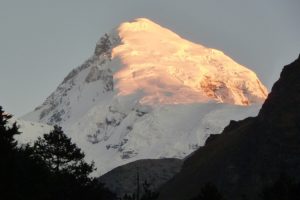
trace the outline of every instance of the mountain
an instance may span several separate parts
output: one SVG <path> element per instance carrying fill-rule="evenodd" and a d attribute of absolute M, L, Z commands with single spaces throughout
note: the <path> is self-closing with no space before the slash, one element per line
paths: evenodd
<path fill-rule="evenodd" d="M 176 174 L 180 171 L 183 161 L 179 159 L 171 158 L 165 159 L 148 159 L 135 161 L 122 166 L 120 166 L 110 171 L 99 178 L 99 181 L 105 184 L 109 189 L 120 197 L 122 197 L 126 194 L 131 194 L 136 193 L 137 187 L 137 175 L 139 175 L 140 194 L 143 194 L 143 188 L 142 186 L 145 181 L 150 184 L 150 189 L 153 191 L 157 191 L 159 187 L 169 180 Z"/>
<path fill-rule="evenodd" d="M 296 179 L 296 181 L 300 181 L 300 121 L 300 55 L 299 58 L 291 64 L 284 67 L 279 79 L 274 85 L 271 92 L 262 107 L 257 117 L 248 118 L 239 122 L 233 121 L 225 128 L 222 134 L 208 139 L 207 144 L 199 149 L 184 162 L 182 170 L 169 182 L 161 189 L 160 199 L 166 200 L 170 199 L 175 200 L 181 200 L 190 199 L 198 194 L 202 186 L 208 182 L 214 183 L 221 191 L 225 196 L 226 199 L 258 199 L 263 187 L 272 184 L 278 179 L 281 174 L 285 174 Z"/>
<path fill-rule="evenodd" d="M 237 120 L 256 115 L 268 92 L 254 72 L 237 63 L 220 51 L 187 41 L 171 31 L 145 18 L 141 18 L 131 22 L 123 23 L 108 34 L 106 34 L 98 41 L 93 55 L 81 65 L 70 72 L 59 86 L 44 102 L 32 112 L 24 116 L 23 120 L 45 123 L 51 125 L 57 124 L 63 127 L 65 131 L 84 151 L 88 160 L 95 160 L 99 175 L 119 166 L 140 159 L 173 158 L 183 158 L 202 145 L 210 134 L 219 134 L 231 119 Z"/>
<path fill-rule="evenodd" d="M 54 128 L 50 125 L 48 125 L 43 123 L 26 121 L 27 120 L 18 119 L 14 117 L 13 117 L 8 121 L 9 125 L 11 125 L 16 122 L 16 123 L 19 128 L 19 132 L 22 134 L 16 135 L 15 134 L 15 138 L 19 143 L 20 145 L 25 144 L 33 144 L 36 138 L 46 133 L 48 133 Z"/>

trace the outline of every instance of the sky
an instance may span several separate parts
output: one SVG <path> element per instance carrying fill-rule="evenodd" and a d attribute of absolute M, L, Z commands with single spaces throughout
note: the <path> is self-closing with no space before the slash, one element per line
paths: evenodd
<path fill-rule="evenodd" d="M 296 59 L 300 52 L 300 28 L 299 24 L 300 16 L 300 0 L 228 0 L 224 1 L 218 0 L 101 0 L 0 0 L 0 105 L 8 112 L 18 117 L 32 110 L 43 102 L 56 88 L 70 71 L 81 64 L 92 55 L 96 43 L 101 36 L 123 22 L 142 17 L 148 18 L 165 27 L 170 29 L 188 40 L 213 48 L 219 49 L 239 63 L 255 71 L 261 80 L 269 89 L 278 78 L 282 67 Z"/>

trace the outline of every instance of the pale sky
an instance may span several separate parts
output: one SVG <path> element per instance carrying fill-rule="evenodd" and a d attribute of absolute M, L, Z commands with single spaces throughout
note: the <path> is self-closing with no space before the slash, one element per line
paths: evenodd
<path fill-rule="evenodd" d="M 296 59 L 300 52 L 300 0 L 294 0 L 160 0 L 25 0 L 0 0 L 0 104 L 8 112 L 20 116 L 32 110 L 43 102 L 56 88 L 66 75 L 74 68 L 81 64 L 93 53 L 96 42 L 102 35 L 122 23 L 140 17 L 146 17 L 163 26 L 167 27 L 181 36 L 194 42 L 213 48 L 221 50 L 241 64 L 246 66 L 256 72 L 263 83 L 270 89 L 273 83 L 277 80 L 282 67 Z"/>

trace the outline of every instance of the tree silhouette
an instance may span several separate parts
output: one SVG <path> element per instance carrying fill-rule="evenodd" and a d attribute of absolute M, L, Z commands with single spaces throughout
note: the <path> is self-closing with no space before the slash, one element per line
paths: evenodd
<path fill-rule="evenodd" d="M 156 200 L 158 198 L 159 194 L 158 192 L 155 192 L 151 190 L 151 184 L 146 180 L 144 181 L 142 185 L 143 191 L 141 198 L 137 198 L 140 196 L 135 193 L 139 193 L 139 172 L 137 169 L 137 187 L 137 191 L 131 194 L 126 194 L 120 199 L 124 200 Z"/>
<path fill-rule="evenodd" d="M 31 151 L 29 147 L 27 146 L 20 147 L 14 137 L 15 136 L 20 134 L 18 127 L 16 123 L 10 123 L 12 116 L 4 112 L 0 105 L 0 170 L 0 199 L 25 199 L 40 199 L 45 197 L 47 185 L 48 175 L 50 175 L 44 166 L 36 163 L 34 160 L 30 159 Z"/>
<path fill-rule="evenodd" d="M 62 130 L 62 128 L 58 126 L 54 126 L 54 130 L 48 134 L 44 134 L 42 139 L 40 136 L 35 143 L 33 147 L 35 156 L 36 156 L 45 162 L 51 171 L 55 172 L 57 174 L 68 174 L 73 175 L 76 179 L 80 179 L 82 181 L 89 181 L 88 175 L 95 170 L 94 163 L 89 164 L 84 161 L 85 154 L 75 145 L 77 144 L 72 143 L 70 138 L 67 137 Z"/>
<path fill-rule="evenodd" d="M 0 152 L 1 154 L 5 154 L 9 152 L 6 151 L 11 151 L 15 150 L 17 145 L 17 141 L 14 138 L 14 136 L 20 134 L 20 133 L 18 130 L 17 124 L 15 122 L 10 128 L 8 125 L 8 120 L 11 119 L 12 116 L 4 112 L 1 106 L 0 107 Z"/>
<path fill-rule="evenodd" d="M 15 167 L 14 163 L 14 159 L 17 152 L 17 142 L 14 138 L 14 136 L 20 134 L 16 123 L 13 123 L 10 127 L 8 123 L 12 116 L 4 112 L 1 106 L 0 107 L 0 160 L 1 158 L 0 165 L 0 194 L 5 196 L 6 195 L 12 194 L 14 191 L 15 186 L 13 178 L 14 174 Z"/>
<path fill-rule="evenodd" d="M 137 200 L 135 193 L 131 194 L 132 195 L 128 194 L 125 194 L 122 199 L 123 200 Z"/>
<path fill-rule="evenodd" d="M 210 183 L 206 183 L 201 189 L 201 190 L 200 194 L 196 197 L 191 199 L 192 200 L 224 200 L 224 199 L 221 194 L 216 187 L 216 186 Z"/>
<path fill-rule="evenodd" d="M 81 200 L 85 199 L 94 200 L 112 200 L 117 199 L 115 195 L 107 189 L 94 178 L 88 176 L 94 169 L 93 164 L 88 164 L 83 160 L 84 155 L 81 151 L 62 131 L 60 127 L 55 127 L 54 130 L 40 138 L 35 142 L 33 147 L 27 144 L 18 145 L 14 137 L 20 133 L 16 123 L 10 124 L 9 120 L 13 117 L 5 113 L 0 105 L 0 199 L 21 200 L 65 200 L 69 199 L 76 200 Z"/>
<path fill-rule="evenodd" d="M 151 190 L 151 184 L 147 182 L 149 181 L 145 180 L 143 184 L 142 184 L 144 192 L 143 196 L 142 196 L 141 200 L 154 200 L 158 198 L 159 195 L 160 194 Z"/>

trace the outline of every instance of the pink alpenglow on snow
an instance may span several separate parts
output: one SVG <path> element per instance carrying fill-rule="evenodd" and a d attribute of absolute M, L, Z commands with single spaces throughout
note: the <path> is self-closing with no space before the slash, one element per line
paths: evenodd
<path fill-rule="evenodd" d="M 122 43 L 115 47 L 112 52 L 113 58 L 119 58 L 124 66 L 115 73 L 114 77 L 117 81 L 116 87 L 119 91 L 119 95 L 127 95 L 135 93 L 137 91 L 142 91 L 144 95 L 140 102 L 146 104 L 184 104 L 202 102 L 213 100 L 226 103 L 241 105 L 246 105 L 264 101 L 267 95 L 267 91 L 254 72 L 237 63 L 220 51 L 202 46 L 186 40 L 169 30 L 145 18 L 141 18 L 131 22 L 127 22 L 120 25 L 117 30 Z"/>

